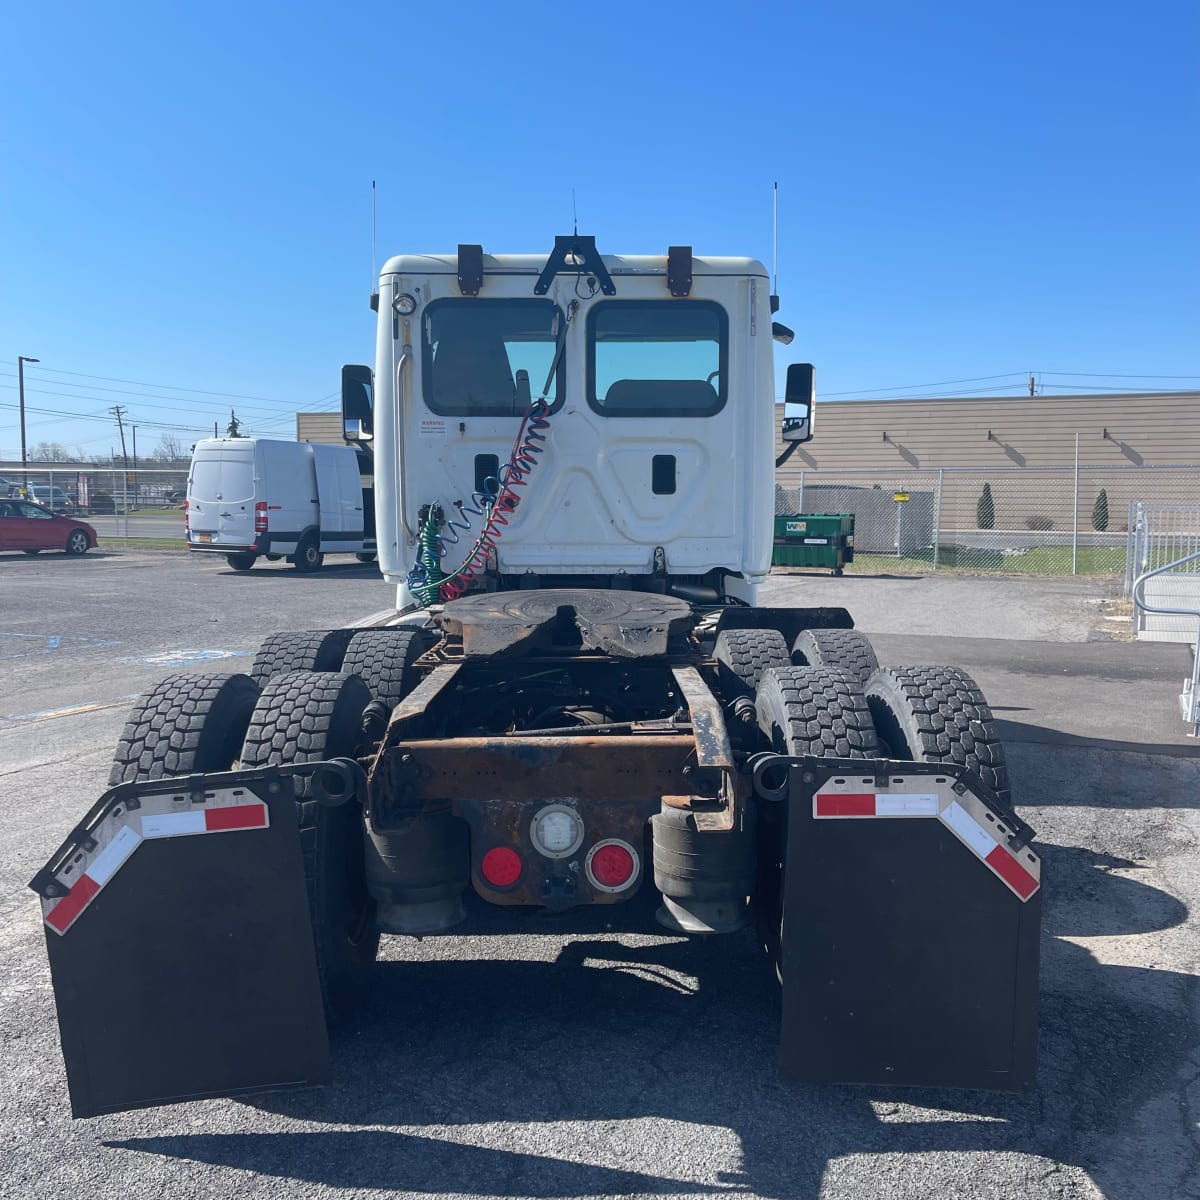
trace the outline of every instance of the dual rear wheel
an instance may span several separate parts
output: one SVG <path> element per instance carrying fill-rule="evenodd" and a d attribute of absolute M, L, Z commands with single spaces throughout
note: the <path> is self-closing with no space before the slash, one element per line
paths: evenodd
<path fill-rule="evenodd" d="M 121 736 L 109 780 L 110 784 L 355 755 L 362 737 L 362 714 L 373 698 L 394 706 L 417 682 L 413 662 L 429 643 L 423 632 L 404 630 L 337 630 L 275 635 L 264 643 L 249 674 L 172 674 L 136 702 Z M 346 1017 L 363 991 L 376 956 L 379 937 L 366 881 L 363 812 L 354 799 L 333 807 L 304 798 L 296 803 L 296 816 L 319 975 L 328 1020 L 333 1023 Z"/>

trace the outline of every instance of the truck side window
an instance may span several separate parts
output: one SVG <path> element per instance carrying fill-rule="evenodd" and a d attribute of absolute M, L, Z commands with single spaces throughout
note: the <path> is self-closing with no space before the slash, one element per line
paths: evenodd
<path fill-rule="evenodd" d="M 429 410 L 443 416 L 523 416 L 525 407 L 516 394 L 516 373 L 524 368 L 528 373 L 534 398 L 539 397 L 554 360 L 563 314 L 551 300 L 499 300 L 446 298 L 427 305 L 422 322 L 422 368 L 424 399 Z M 565 354 L 561 357 L 549 397 L 552 412 L 561 406 L 565 390 Z"/>
<path fill-rule="evenodd" d="M 613 301 L 596 304 L 588 313 L 588 404 L 601 415 L 625 417 L 709 417 L 723 408 L 727 398 L 728 317 L 721 305 L 706 301 Z"/>

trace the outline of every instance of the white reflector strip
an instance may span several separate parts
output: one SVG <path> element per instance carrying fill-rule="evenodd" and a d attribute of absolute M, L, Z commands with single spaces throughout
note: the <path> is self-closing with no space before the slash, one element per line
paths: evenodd
<path fill-rule="evenodd" d="M 155 815 L 143 815 L 142 820 L 142 835 L 148 839 L 206 833 L 205 810 L 190 811 Z"/>
<path fill-rule="evenodd" d="M 878 793 L 875 798 L 875 816 L 937 816 L 939 811 L 939 797 L 935 794 L 924 794 Z"/>
<path fill-rule="evenodd" d="M 124 826 L 86 868 L 86 873 L 97 885 L 104 886 L 142 840 L 130 826 Z"/>
<path fill-rule="evenodd" d="M 997 845 L 996 840 L 982 827 L 955 801 L 950 803 L 942 813 L 941 818 L 970 849 L 978 856 L 985 859 Z"/>

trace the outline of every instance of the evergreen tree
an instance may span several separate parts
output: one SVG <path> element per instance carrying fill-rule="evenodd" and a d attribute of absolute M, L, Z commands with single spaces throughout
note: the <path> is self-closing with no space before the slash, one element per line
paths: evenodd
<path fill-rule="evenodd" d="M 235 410 L 231 409 L 230 420 L 227 427 L 227 436 L 231 438 L 240 438 L 244 436 L 241 432 L 241 422 L 236 416 Z"/>
<path fill-rule="evenodd" d="M 980 496 L 977 503 L 977 528 L 989 530 L 994 528 L 995 518 L 994 503 L 990 483 L 985 482 Z"/>
<path fill-rule="evenodd" d="M 1095 530 L 1103 532 L 1107 530 L 1109 523 L 1109 515 L 1108 500 L 1106 489 L 1102 488 L 1096 498 L 1092 512 L 1092 525 Z"/>

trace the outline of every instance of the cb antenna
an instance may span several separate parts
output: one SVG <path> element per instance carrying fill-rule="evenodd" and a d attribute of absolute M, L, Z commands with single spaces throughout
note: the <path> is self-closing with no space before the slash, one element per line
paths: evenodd
<path fill-rule="evenodd" d="M 576 199 L 576 189 L 572 187 L 573 226 L 573 232 L 574 236 L 578 237 L 578 225 Z"/>
<path fill-rule="evenodd" d="M 778 312 L 779 301 L 777 281 L 778 269 L 778 184 L 776 180 L 773 185 L 773 252 L 772 275 L 772 288 L 770 300 L 772 313 Z"/>
<path fill-rule="evenodd" d="M 370 304 L 373 311 L 378 311 L 379 294 L 377 288 L 376 221 L 376 182 L 373 178 L 371 183 L 372 201 L 371 224 L 371 275 Z"/>

